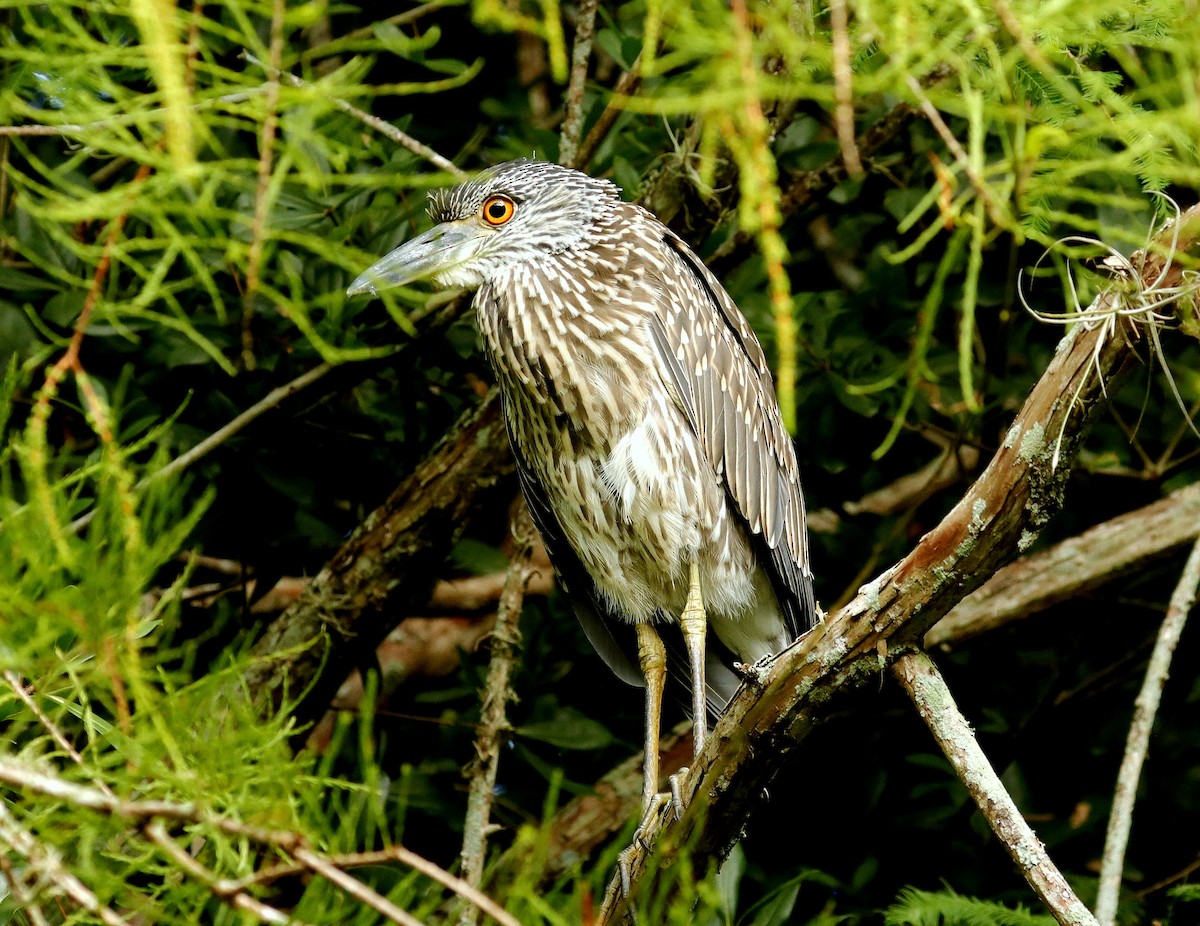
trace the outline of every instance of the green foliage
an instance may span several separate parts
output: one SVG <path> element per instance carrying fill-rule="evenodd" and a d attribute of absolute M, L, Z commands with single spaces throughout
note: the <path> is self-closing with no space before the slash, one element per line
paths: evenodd
<path fill-rule="evenodd" d="M 991 901 L 961 896 L 950 890 L 931 892 L 908 888 L 885 913 L 884 921 L 887 926 L 1051 926 L 1057 921 L 1047 914 L 1034 914 L 1019 906 L 1015 909 Z"/>

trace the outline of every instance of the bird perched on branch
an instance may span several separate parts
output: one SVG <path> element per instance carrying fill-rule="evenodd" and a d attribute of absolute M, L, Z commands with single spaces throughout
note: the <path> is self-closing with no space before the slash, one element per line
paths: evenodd
<path fill-rule="evenodd" d="M 352 283 L 350 295 L 425 278 L 479 290 L 474 300 L 483 341 L 501 388 L 510 440 L 532 518 L 542 533 L 556 570 L 590 641 L 621 679 L 647 687 L 643 808 L 648 811 L 658 791 L 659 718 L 666 665 L 691 683 L 695 754 L 704 747 L 708 712 L 720 713 L 739 684 L 733 663 L 751 664 L 782 649 L 816 622 L 801 485 L 794 447 L 783 426 L 766 358 L 750 326 L 721 285 L 683 241 L 645 209 L 622 201 L 615 185 L 554 164 L 523 160 L 504 163 L 457 187 L 431 193 L 429 210 L 436 226 L 386 255 Z"/>

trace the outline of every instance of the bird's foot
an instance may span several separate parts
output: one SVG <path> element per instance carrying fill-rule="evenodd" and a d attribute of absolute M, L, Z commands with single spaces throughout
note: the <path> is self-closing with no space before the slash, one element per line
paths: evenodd
<path fill-rule="evenodd" d="M 623 901 L 629 897 L 634 873 L 642 866 L 651 851 L 659 833 L 670 820 L 679 820 L 686 805 L 683 790 L 683 783 L 689 771 L 689 767 L 684 767 L 669 777 L 669 792 L 654 793 L 645 803 L 642 817 L 629 845 L 618 854 L 617 861 L 617 877 L 610 882 L 602 907 L 598 922 L 607 922 L 608 915 L 618 902 Z"/>
<path fill-rule="evenodd" d="M 649 800 L 644 808 L 642 818 L 632 838 L 629 846 L 618 855 L 617 864 L 621 897 L 628 895 L 631 882 L 632 872 L 636 865 L 651 849 L 654 841 L 662 827 L 663 808 L 674 807 L 677 795 L 674 775 L 671 779 L 672 788 L 671 793 L 657 793 Z"/>
<path fill-rule="evenodd" d="M 682 784 L 691 769 L 685 766 L 669 777 L 670 795 L 670 807 L 676 821 L 681 820 L 686 804 L 682 789 Z"/>

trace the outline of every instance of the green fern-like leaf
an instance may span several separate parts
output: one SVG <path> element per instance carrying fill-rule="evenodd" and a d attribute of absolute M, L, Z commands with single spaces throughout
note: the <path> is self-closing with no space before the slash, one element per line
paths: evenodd
<path fill-rule="evenodd" d="M 1014 909 L 994 901 L 962 896 L 947 888 L 940 891 L 924 891 L 910 887 L 901 892 L 895 903 L 886 910 L 884 920 L 887 926 L 1053 926 L 1055 919 L 1047 914 L 1035 914 L 1020 906 Z"/>

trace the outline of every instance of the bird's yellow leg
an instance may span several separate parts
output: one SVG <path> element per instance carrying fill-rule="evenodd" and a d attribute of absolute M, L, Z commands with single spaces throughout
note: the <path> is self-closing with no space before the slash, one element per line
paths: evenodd
<path fill-rule="evenodd" d="M 705 670 L 705 639 L 707 624 L 700 584 L 698 565 L 693 561 L 690 568 L 689 588 L 686 603 L 680 617 L 681 628 L 690 663 L 693 708 L 693 757 L 699 756 L 706 738 L 707 708 Z"/>
<path fill-rule="evenodd" d="M 645 745 L 643 771 L 643 815 L 647 816 L 656 802 L 658 791 L 661 710 L 666 671 L 666 656 L 664 644 L 651 622 L 640 622 L 636 624 L 639 663 L 646 682 L 645 715 Z"/>

